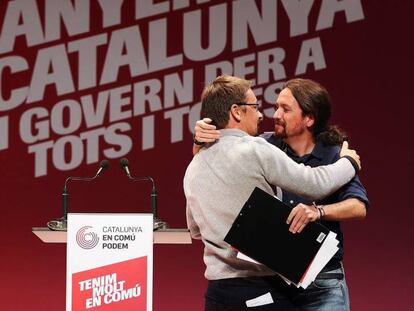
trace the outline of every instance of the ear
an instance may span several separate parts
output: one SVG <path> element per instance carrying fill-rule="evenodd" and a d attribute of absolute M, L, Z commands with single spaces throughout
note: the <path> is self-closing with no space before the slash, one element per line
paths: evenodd
<path fill-rule="evenodd" d="M 238 106 L 234 104 L 231 108 L 230 113 L 232 117 L 235 121 L 240 122 L 241 120 L 241 114 L 240 110 Z"/>
<path fill-rule="evenodd" d="M 305 122 L 307 127 L 309 128 L 313 126 L 315 122 L 315 118 L 313 114 L 308 114 L 310 115 L 306 115 L 305 118 Z"/>

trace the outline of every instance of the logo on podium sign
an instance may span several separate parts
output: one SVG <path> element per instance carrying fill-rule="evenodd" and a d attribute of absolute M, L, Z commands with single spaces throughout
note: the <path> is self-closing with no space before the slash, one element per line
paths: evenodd
<path fill-rule="evenodd" d="M 68 214 L 67 272 L 67 295 L 66 310 L 78 311 L 82 310 L 117 311 L 126 310 L 143 311 L 152 310 L 153 218 L 152 214 Z"/>
<path fill-rule="evenodd" d="M 96 233 L 91 231 L 89 233 L 88 230 L 94 228 L 91 226 L 84 226 L 77 231 L 76 237 L 76 241 L 79 246 L 85 249 L 91 249 L 98 245 L 99 239 L 99 238 Z"/>

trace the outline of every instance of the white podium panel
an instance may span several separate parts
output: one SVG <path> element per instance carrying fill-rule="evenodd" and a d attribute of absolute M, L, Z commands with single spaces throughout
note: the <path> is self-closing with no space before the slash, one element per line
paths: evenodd
<path fill-rule="evenodd" d="M 153 249 L 153 214 L 103 214 L 68 214 L 67 247 L 67 280 L 66 311 L 100 310 L 123 311 L 129 310 L 144 311 L 152 311 Z"/>

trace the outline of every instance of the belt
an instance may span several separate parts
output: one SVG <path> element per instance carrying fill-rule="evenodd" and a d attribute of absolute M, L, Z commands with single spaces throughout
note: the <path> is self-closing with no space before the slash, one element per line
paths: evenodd
<path fill-rule="evenodd" d="M 320 273 L 317 277 L 317 279 L 336 279 L 340 280 L 344 279 L 344 274 L 342 273 Z"/>
<path fill-rule="evenodd" d="M 331 270 L 336 270 L 342 268 L 342 265 L 340 261 L 333 261 L 335 262 L 330 262 L 322 269 L 321 273 L 326 272 L 333 271 Z"/>
<path fill-rule="evenodd" d="M 323 269 L 322 270 L 317 277 L 319 279 L 336 279 L 340 280 L 344 279 L 344 274 L 342 273 L 330 273 L 330 271 L 336 270 L 342 268 L 342 266 L 341 262 L 334 262 L 330 264 L 329 264 Z"/>
<path fill-rule="evenodd" d="M 264 285 L 264 283 L 267 287 L 269 283 L 277 282 L 281 282 L 281 277 L 274 275 L 267 276 L 261 276 L 241 277 L 229 278 L 223 279 L 209 280 L 209 283 L 216 284 L 239 285 L 256 285 L 254 286 L 260 285 Z M 343 273 L 330 273 L 330 271 L 336 270 L 342 268 L 341 262 L 335 261 L 337 262 L 328 263 L 322 270 L 318 275 L 317 278 L 322 279 L 343 279 L 344 277 Z M 284 281 L 280 283 L 286 285 Z"/>

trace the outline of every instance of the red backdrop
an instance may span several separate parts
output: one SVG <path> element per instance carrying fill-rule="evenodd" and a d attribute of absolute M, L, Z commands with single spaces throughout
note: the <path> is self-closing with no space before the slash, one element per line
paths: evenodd
<path fill-rule="evenodd" d="M 365 221 L 345 223 L 345 263 L 353 310 L 408 310 L 413 287 L 412 210 L 409 197 L 413 170 L 413 152 L 410 127 L 413 111 L 410 95 L 414 65 L 410 23 L 414 17 L 414 6 L 411 1 L 314 1 L 308 12 L 303 3 L 296 8 L 290 7 L 295 1 L 125 1 L 118 11 L 114 0 L 106 10 L 95 1 L 1 1 L 0 6 L 0 72 L 1 76 L 0 133 L 1 274 L 3 282 L 0 298 L 1 310 L 63 310 L 65 305 L 65 245 L 43 243 L 31 233 L 31 226 L 44 226 L 48 220 L 61 216 L 61 192 L 66 176 L 93 176 L 101 159 L 109 158 L 111 167 L 100 179 L 93 183 L 70 183 L 70 210 L 74 212 L 149 212 L 149 184 L 130 184 L 117 164 L 120 157 L 128 156 L 133 174 L 153 176 L 157 184 L 159 196 L 159 215 L 173 227 L 185 227 L 185 200 L 182 188 L 182 177 L 191 158 L 191 131 L 196 118 L 200 91 L 207 81 L 206 72 L 219 62 L 228 62 L 224 71 L 255 80 L 257 94 L 269 116 L 278 83 L 297 76 L 311 78 L 320 82 L 330 91 L 334 106 L 333 121 L 347 131 L 363 162 L 361 178 L 367 189 L 372 206 Z M 201 310 L 206 282 L 203 276 L 202 245 L 198 240 L 191 245 L 154 245 L 154 310 Z M 262 128 L 269 131 L 273 127 L 271 118 L 265 118 Z M 229 64 L 234 64 L 235 72 L 229 71 Z"/>

